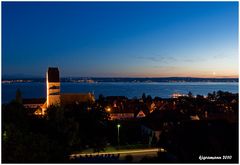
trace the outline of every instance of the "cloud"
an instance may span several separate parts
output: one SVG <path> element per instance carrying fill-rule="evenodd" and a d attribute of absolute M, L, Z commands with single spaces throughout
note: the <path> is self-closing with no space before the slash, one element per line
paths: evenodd
<path fill-rule="evenodd" d="M 146 60 L 155 62 L 158 61 L 158 62 L 161 61 L 160 59 L 152 56 L 148 57 L 144 56 L 138 56 L 135 58 L 142 60 Z"/>
<path fill-rule="evenodd" d="M 213 56 L 214 59 L 221 59 L 228 58 L 228 56 L 223 54 L 221 54 Z"/>
<path fill-rule="evenodd" d="M 182 61 L 186 62 L 190 62 L 190 63 L 199 61 L 200 60 L 192 59 L 185 59 Z"/>
<path fill-rule="evenodd" d="M 136 56 L 137 59 L 141 60 L 145 60 L 153 62 L 159 62 L 157 63 L 161 62 L 165 63 L 176 62 L 177 60 L 177 59 L 173 57 L 169 57 L 157 56 Z"/>
<path fill-rule="evenodd" d="M 208 60 L 203 58 L 199 57 L 201 58 L 198 57 L 196 58 L 187 58 L 183 59 L 184 62 L 191 63 L 199 62 L 202 61 L 200 62 L 206 61 Z"/>

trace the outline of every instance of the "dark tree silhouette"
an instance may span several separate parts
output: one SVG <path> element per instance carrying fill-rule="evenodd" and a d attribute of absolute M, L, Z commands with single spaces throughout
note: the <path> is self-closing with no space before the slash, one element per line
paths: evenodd
<path fill-rule="evenodd" d="M 21 104 L 22 104 L 22 95 L 20 89 L 18 88 L 16 92 L 16 101 Z"/>

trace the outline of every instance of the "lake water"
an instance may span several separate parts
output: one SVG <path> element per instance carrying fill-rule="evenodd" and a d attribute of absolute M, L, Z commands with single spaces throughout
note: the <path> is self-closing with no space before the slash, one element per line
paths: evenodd
<path fill-rule="evenodd" d="M 65 82 L 61 84 L 61 93 L 81 93 L 94 92 L 96 98 L 98 98 L 99 94 L 103 94 L 105 96 L 126 96 L 129 98 L 138 97 L 139 99 L 142 95 L 144 93 L 153 97 L 158 96 L 164 98 L 170 98 L 172 93 L 178 92 L 183 94 L 187 94 L 190 90 L 194 95 L 200 94 L 201 95 L 206 95 L 209 93 L 220 90 L 234 93 L 238 93 L 238 83 L 220 82 L 195 82 L 173 83 L 158 82 L 156 83 L 123 83 L 119 82 L 115 83 L 110 82 L 96 83 L 73 83 Z M 6 83 L 2 84 L 2 103 L 6 103 L 10 101 L 15 98 L 16 91 L 18 88 L 21 90 L 23 98 L 41 98 L 39 97 L 46 98 L 46 83 L 40 82 L 30 83 L 12 83 L 8 84 Z"/>

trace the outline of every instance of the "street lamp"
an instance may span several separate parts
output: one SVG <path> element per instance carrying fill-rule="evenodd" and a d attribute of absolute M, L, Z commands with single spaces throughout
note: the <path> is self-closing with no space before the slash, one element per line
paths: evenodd
<path fill-rule="evenodd" d="M 109 106 L 107 109 L 108 112 L 111 112 L 111 108 Z"/>
<path fill-rule="evenodd" d="M 118 147 L 119 145 L 120 139 L 119 134 L 119 130 L 121 126 L 120 124 L 117 124 L 118 134 Z"/>

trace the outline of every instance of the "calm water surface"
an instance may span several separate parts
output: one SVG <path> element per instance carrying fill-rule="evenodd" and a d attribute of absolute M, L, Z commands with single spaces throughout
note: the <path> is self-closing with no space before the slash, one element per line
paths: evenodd
<path fill-rule="evenodd" d="M 96 98 L 98 98 L 99 94 L 103 94 L 105 96 L 126 96 L 129 98 L 137 97 L 140 98 L 144 92 L 146 95 L 150 95 L 153 97 L 158 96 L 164 98 L 170 98 L 171 94 L 177 92 L 181 93 L 186 94 L 190 91 L 195 95 L 199 94 L 202 95 L 206 95 L 211 92 L 220 90 L 234 93 L 238 93 L 238 83 L 233 83 L 209 82 L 211 83 L 206 82 L 202 82 L 172 83 L 159 82 L 155 83 L 119 83 L 121 82 L 114 83 L 110 82 L 96 83 L 71 83 L 67 82 L 65 83 L 61 83 L 61 93 L 81 93 L 94 92 Z M 46 97 L 46 84 L 43 82 L 35 82 L 33 83 L 20 83 L 2 84 L 2 102 L 5 103 L 10 101 L 15 98 L 16 91 L 18 88 L 21 90 L 23 98 L 35 98 Z"/>

